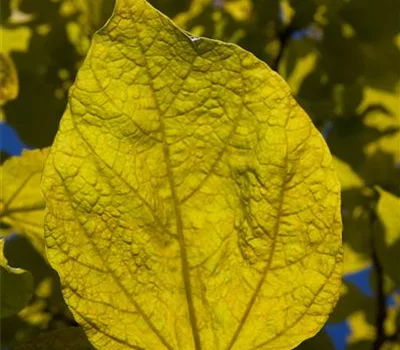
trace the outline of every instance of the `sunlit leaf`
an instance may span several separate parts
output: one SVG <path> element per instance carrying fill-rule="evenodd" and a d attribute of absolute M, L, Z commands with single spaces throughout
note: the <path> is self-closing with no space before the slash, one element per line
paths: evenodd
<path fill-rule="evenodd" d="M 384 113 L 379 109 L 368 114 L 364 122 L 367 127 L 374 128 L 380 132 L 381 136 L 365 145 L 364 149 L 367 157 L 362 173 L 363 176 L 369 183 L 376 184 L 389 188 L 400 196 L 400 116 L 399 91 L 391 93 L 374 89 L 366 89 L 365 97 L 365 101 L 361 107 L 365 109 L 369 105 L 380 105 L 386 109 L 388 113 Z"/>
<path fill-rule="evenodd" d="M 366 314 L 361 310 L 354 313 L 348 317 L 348 321 L 351 331 L 348 341 L 350 344 L 359 342 L 364 341 L 372 341 L 375 339 L 376 331 L 375 327 L 368 322 L 366 318 Z"/>
<path fill-rule="evenodd" d="M 333 157 L 335 167 L 338 173 L 339 179 L 341 185 L 342 191 L 347 190 L 353 189 L 355 188 L 360 189 L 364 186 L 364 182 L 362 178 L 352 169 L 350 165 L 344 162 L 336 157 Z"/>
<path fill-rule="evenodd" d="M 285 77 L 292 91 L 297 94 L 304 79 L 312 72 L 315 67 L 317 56 L 315 49 L 315 42 L 307 38 L 301 40 L 291 41 L 287 46 L 279 71 L 281 75 Z"/>
<path fill-rule="evenodd" d="M 377 215 L 380 221 L 376 226 L 376 230 L 382 229 L 376 233 L 378 235 L 376 244 L 378 256 L 383 266 L 384 270 L 392 279 L 396 283 L 397 287 L 400 287 L 400 253 L 400 198 L 378 187 L 378 190 L 380 197 L 377 206 Z"/>
<path fill-rule="evenodd" d="M 10 225 L 14 231 L 24 234 L 32 243 L 38 251 L 44 254 L 44 233 L 43 229 L 44 219 L 44 211 L 45 205 L 40 190 L 40 181 L 42 173 L 43 165 L 48 153 L 48 148 L 42 150 L 24 151 L 21 156 L 11 157 L 1 166 L 0 170 L 2 189 L 0 199 L 1 211 L 1 222 Z"/>
<path fill-rule="evenodd" d="M 17 71 L 13 61 L 7 54 L 1 52 L 0 55 L 0 105 L 6 104 L 5 103 L 10 100 L 14 100 L 17 97 L 19 88 Z"/>
<path fill-rule="evenodd" d="M 396 332 L 400 331 L 400 300 L 398 296 L 399 301 L 393 306 L 387 309 L 387 316 L 384 323 L 384 328 L 386 333 L 389 337 L 393 337 L 396 336 Z"/>
<path fill-rule="evenodd" d="M 0 313 L 0 317 L 3 318 L 8 317 L 17 313 L 28 303 L 32 295 L 33 289 L 33 282 L 32 275 L 28 271 L 18 268 L 10 267 L 3 251 L 4 247 L 4 238 L 0 238 L 0 287 L 1 291 L 0 306 L 1 306 Z"/>
<path fill-rule="evenodd" d="M 344 274 L 355 273 L 359 271 L 364 269 L 370 265 L 371 265 L 371 256 L 369 250 L 362 252 L 358 252 L 354 249 L 353 249 L 351 245 L 345 242 L 344 242 L 343 246 L 344 252 L 344 263 L 343 272 Z"/>
<path fill-rule="evenodd" d="M 45 225 L 48 259 L 60 275 L 66 300 L 77 321 L 82 325 L 94 347 L 102 349 L 237 349 L 270 348 L 291 349 L 305 339 L 317 333 L 331 312 L 339 294 L 342 254 L 339 185 L 327 147 L 308 117 L 292 98 L 288 87 L 279 76 L 252 55 L 237 46 L 207 39 L 191 37 L 143 0 L 118 0 L 113 19 L 94 36 L 91 49 L 70 92 L 70 100 L 44 171 L 42 185 L 48 207 Z"/>
<path fill-rule="evenodd" d="M 9 28 L 1 26 L 0 29 L 0 35 L 2 40 L 1 45 L 1 51 L 9 55 L 11 51 L 18 51 L 23 52 L 27 51 L 29 43 L 32 33 L 27 26 L 23 26 L 15 28 Z"/>

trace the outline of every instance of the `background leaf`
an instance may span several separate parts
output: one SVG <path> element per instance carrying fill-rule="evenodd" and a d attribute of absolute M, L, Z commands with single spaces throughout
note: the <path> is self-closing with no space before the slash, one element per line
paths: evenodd
<path fill-rule="evenodd" d="M 40 191 L 40 183 L 44 162 L 48 154 L 49 149 L 24 151 L 20 157 L 13 157 L 7 160 L 0 168 L 1 180 L 3 186 L 0 198 L 1 208 L 1 223 L 11 226 L 12 230 L 18 232 L 27 236 L 38 251 L 44 255 L 44 234 L 43 229 L 45 204 Z"/>

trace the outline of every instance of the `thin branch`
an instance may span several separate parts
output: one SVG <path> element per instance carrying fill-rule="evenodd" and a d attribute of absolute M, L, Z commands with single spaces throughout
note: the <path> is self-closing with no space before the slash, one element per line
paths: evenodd
<path fill-rule="evenodd" d="M 288 42 L 292 35 L 295 30 L 294 29 L 291 25 L 287 26 L 284 31 L 279 35 L 280 47 L 278 54 L 273 64 L 272 64 L 271 68 L 277 72 L 278 72 L 279 66 L 281 61 L 283 57 L 284 51 L 288 43 Z"/>

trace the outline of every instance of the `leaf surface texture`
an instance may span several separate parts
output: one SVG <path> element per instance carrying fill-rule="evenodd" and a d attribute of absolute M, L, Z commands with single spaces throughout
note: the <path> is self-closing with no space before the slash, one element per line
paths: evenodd
<path fill-rule="evenodd" d="M 339 184 L 327 146 L 303 110 L 297 105 L 284 81 L 265 64 L 238 46 L 191 36 L 178 28 L 166 17 L 142 0 L 118 0 L 112 19 L 94 36 L 91 48 L 70 92 L 70 100 L 45 167 L 42 184 L 48 211 L 44 222 L 48 259 L 60 275 L 67 303 L 95 347 L 101 349 L 290 349 L 319 331 L 339 297 L 342 254 Z"/>

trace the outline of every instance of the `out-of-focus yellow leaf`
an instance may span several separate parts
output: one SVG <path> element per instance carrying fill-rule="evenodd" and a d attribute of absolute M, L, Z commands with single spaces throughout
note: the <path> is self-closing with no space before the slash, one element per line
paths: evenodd
<path fill-rule="evenodd" d="M 44 255 L 44 231 L 43 227 L 44 221 L 44 211 L 45 205 L 40 190 L 40 181 L 44 162 L 48 154 L 48 149 L 41 149 L 43 150 L 24 151 L 21 156 L 17 156 L 7 159 L 0 169 L 1 182 L 0 209 L 1 222 L 9 225 L 17 232 L 25 235 L 32 243 L 36 249 Z"/>
<path fill-rule="evenodd" d="M 224 2 L 224 9 L 229 13 L 230 13 L 233 18 L 238 21 L 244 21 L 249 20 L 250 17 L 253 9 L 252 2 L 251 0 L 229 0 Z"/>
<path fill-rule="evenodd" d="M 400 350 L 400 345 L 398 341 L 386 341 L 382 346 L 380 350 Z"/>
<path fill-rule="evenodd" d="M 387 245 L 390 246 L 397 242 L 400 238 L 400 198 L 380 188 L 378 190 L 380 196 L 377 207 L 377 214 L 379 218 L 380 218 L 385 229 L 385 238 L 384 240 Z"/>
<path fill-rule="evenodd" d="M 16 99 L 18 95 L 19 89 L 19 85 L 17 71 L 13 61 L 6 53 L 0 52 L 0 105 L 4 105 L 8 101 Z"/>
<path fill-rule="evenodd" d="M 371 255 L 367 245 L 370 240 L 369 218 L 365 208 L 362 204 L 362 197 L 361 192 L 365 184 L 362 178 L 351 168 L 349 164 L 333 156 L 334 165 L 338 174 L 343 193 L 342 200 L 343 209 L 344 213 L 343 217 L 344 229 L 344 263 L 343 274 L 354 273 L 363 269 L 371 264 Z"/>
<path fill-rule="evenodd" d="M 61 2 L 60 10 L 60 14 L 65 17 L 76 16 L 76 21 L 69 21 L 66 28 L 70 41 L 75 45 L 82 56 L 86 55 L 90 45 L 90 40 L 95 31 L 103 26 L 110 15 L 115 1 L 113 0 L 65 0 Z"/>
<path fill-rule="evenodd" d="M 20 319 L 33 326 L 44 328 L 46 328 L 52 317 L 52 315 L 46 310 L 47 304 L 46 300 L 41 299 L 37 299 L 25 307 L 19 314 Z"/>
<path fill-rule="evenodd" d="M 397 92 L 391 93 L 374 89 L 366 89 L 365 94 L 365 99 L 360 109 L 364 109 L 369 105 L 382 105 L 389 113 L 388 115 L 378 111 L 368 115 L 365 120 L 365 125 L 376 128 L 383 133 L 388 130 L 394 130 L 390 134 L 384 135 L 380 138 L 366 146 L 365 153 L 370 157 L 367 171 L 371 172 L 371 176 L 375 177 L 374 183 L 385 183 L 385 179 L 392 178 L 392 183 L 400 189 L 400 184 L 399 177 L 400 173 L 398 164 L 400 163 L 400 88 Z M 374 161 L 372 158 L 381 152 L 383 152 L 392 156 L 389 163 L 385 164 L 377 164 L 378 159 Z M 379 171 L 374 171 L 374 169 L 379 169 Z"/>
<path fill-rule="evenodd" d="M 294 10 L 291 6 L 289 0 L 283 0 L 281 1 L 280 2 L 280 9 L 282 13 L 282 20 L 285 25 L 289 25 L 294 15 Z"/>
<path fill-rule="evenodd" d="M 375 338 L 376 331 L 375 327 L 367 322 L 365 313 L 362 311 L 357 311 L 348 317 L 348 322 L 351 332 L 347 340 L 349 344 L 355 343 L 366 340 L 374 340 Z"/>
<path fill-rule="evenodd" d="M 353 188 L 357 188 L 360 189 L 364 186 L 364 182 L 362 178 L 352 169 L 351 168 L 349 164 L 343 161 L 336 157 L 333 157 L 334 163 L 334 165 L 339 176 L 339 180 L 341 185 L 342 190 L 348 190 Z"/>
<path fill-rule="evenodd" d="M 290 349 L 318 332 L 332 310 L 340 292 L 342 259 L 339 184 L 326 144 L 303 110 L 297 105 L 284 81 L 264 63 L 238 46 L 208 39 L 191 37 L 143 0 L 118 0 L 113 18 L 94 37 L 90 51 L 70 92 L 70 100 L 45 167 L 42 184 L 48 208 L 45 224 L 48 259 L 60 275 L 67 304 L 95 347 L 102 349 L 144 348 L 149 349 Z"/>
<path fill-rule="evenodd" d="M 301 85 L 306 76 L 314 69 L 317 57 L 316 53 L 311 51 L 307 54 L 297 59 L 295 64 L 293 68 L 290 72 L 287 71 L 281 72 L 284 76 L 288 74 L 287 80 L 289 85 L 294 93 L 298 92 Z M 289 60 L 290 56 L 294 56 L 294 49 L 286 56 L 285 60 Z"/>
<path fill-rule="evenodd" d="M 368 250 L 365 253 L 357 252 L 347 243 L 345 241 L 343 245 L 344 249 L 344 264 L 343 273 L 345 274 L 354 273 L 364 269 L 371 264 L 371 258 Z"/>
<path fill-rule="evenodd" d="M 5 318 L 14 315 L 24 308 L 31 298 L 33 291 L 33 279 L 31 273 L 25 270 L 18 268 L 10 267 L 6 258 L 4 255 L 4 238 L 0 238 L 0 287 L 1 291 L 0 296 L 0 317 Z"/>
<path fill-rule="evenodd" d="M 400 236 L 400 198 L 378 187 L 378 190 L 380 197 L 377 206 L 377 214 L 379 221 L 376 225 L 376 246 L 379 259 L 385 271 L 396 284 L 396 287 L 400 287 Z"/>
<path fill-rule="evenodd" d="M 399 329 L 400 331 L 400 324 L 397 323 L 400 319 L 400 303 L 398 302 L 394 306 L 387 309 L 387 316 L 384 323 L 384 328 L 385 332 L 389 337 L 394 335 L 397 331 Z"/>
<path fill-rule="evenodd" d="M 211 0 L 193 0 L 190 4 L 190 8 L 186 11 L 177 15 L 174 19 L 175 22 L 180 26 L 184 28 L 189 29 L 187 26 L 188 26 L 189 21 L 195 18 L 204 12 L 205 8 L 210 4 Z"/>
<path fill-rule="evenodd" d="M 16 28 L 10 28 L 0 27 L 1 51 L 8 54 L 12 51 L 19 51 L 23 52 L 27 51 L 30 39 L 32 35 L 32 31 L 26 26 L 21 26 Z"/>

